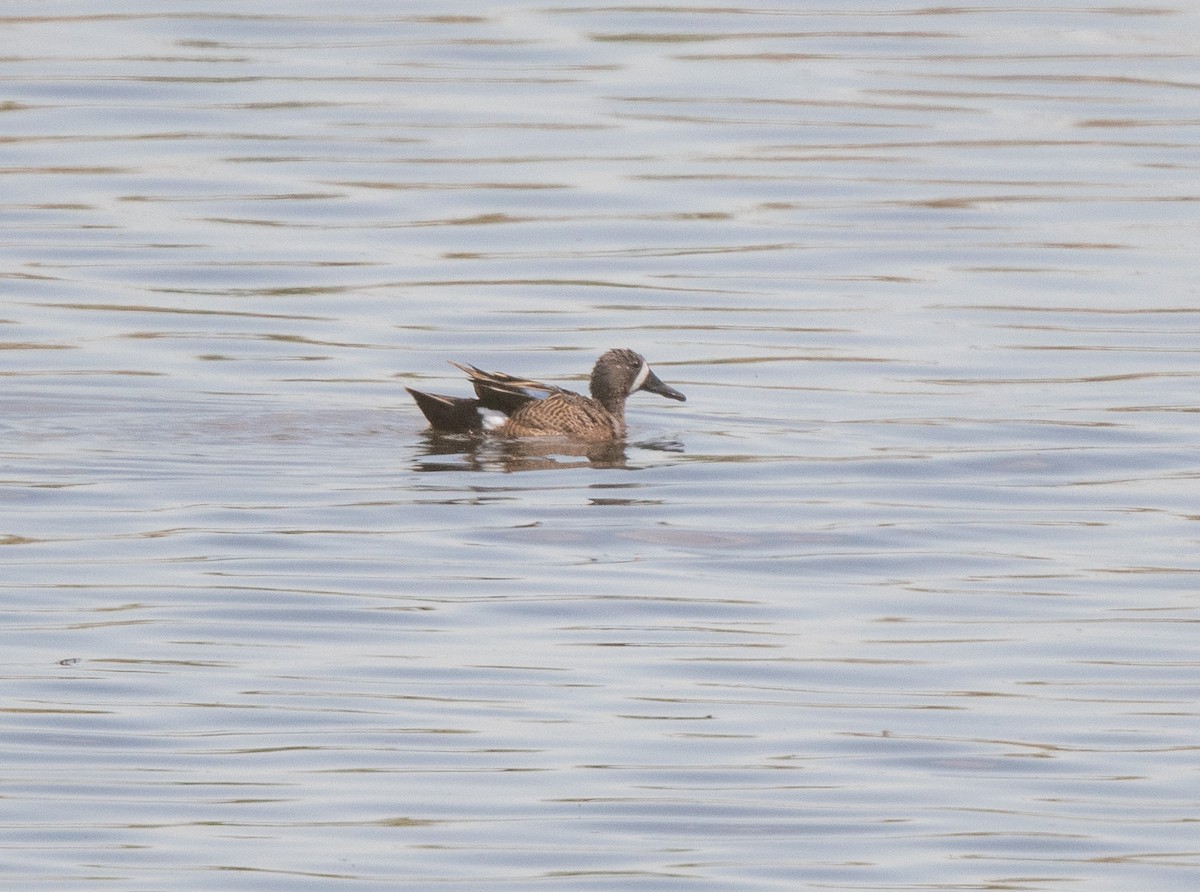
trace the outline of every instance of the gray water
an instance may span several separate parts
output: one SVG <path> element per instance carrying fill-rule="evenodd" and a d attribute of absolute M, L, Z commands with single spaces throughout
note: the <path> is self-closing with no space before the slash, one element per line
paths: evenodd
<path fill-rule="evenodd" d="M 468 2 L 125 2 L 12 2 L 0 9 L 0 593 L 0 872 L 5 888 L 151 890 L 385 888 L 1194 890 L 1200 876 L 1198 340 L 1197 240 L 1200 14 L 1190 3 L 918 6 L 860 0 L 846 4 L 531 6 Z M 606 457 L 432 438 L 402 387 L 468 393 L 451 359 L 582 389 L 596 355 L 615 345 L 636 348 L 688 402 L 634 395 L 628 442 Z"/>

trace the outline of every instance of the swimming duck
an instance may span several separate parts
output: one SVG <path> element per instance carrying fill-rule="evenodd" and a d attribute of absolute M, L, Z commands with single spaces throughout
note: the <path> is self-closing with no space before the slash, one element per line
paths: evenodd
<path fill-rule="evenodd" d="M 501 373 L 486 372 L 470 365 L 450 362 L 469 376 L 476 393 L 476 399 L 426 393 L 406 387 L 434 430 L 445 433 L 486 432 L 505 437 L 562 436 L 585 442 L 600 442 L 623 438 L 626 432 L 624 409 L 627 398 L 636 391 L 645 390 L 674 400 L 685 401 L 685 396 L 660 380 L 643 357 L 632 350 L 620 348 L 607 351 L 597 360 L 591 374 L 588 397 L 566 389 Z"/>

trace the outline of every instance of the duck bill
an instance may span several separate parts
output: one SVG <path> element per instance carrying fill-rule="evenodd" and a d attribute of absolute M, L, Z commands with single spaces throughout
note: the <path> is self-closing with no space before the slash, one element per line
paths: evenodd
<path fill-rule="evenodd" d="M 649 371 L 645 381 L 640 389 L 647 391 L 678 401 L 686 401 L 685 395 L 662 382 L 653 371 Z"/>

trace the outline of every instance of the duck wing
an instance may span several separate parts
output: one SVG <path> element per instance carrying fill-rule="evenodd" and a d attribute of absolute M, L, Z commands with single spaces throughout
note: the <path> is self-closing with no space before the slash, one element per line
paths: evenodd
<path fill-rule="evenodd" d="M 510 415 L 528 403 L 542 399 L 551 394 L 565 392 L 560 388 L 533 380 L 521 378 L 503 373 L 487 372 L 470 365 L 451 361 L 451 364 L 465 373 L 471 381 L 477 396 L 480 406 Z"/>

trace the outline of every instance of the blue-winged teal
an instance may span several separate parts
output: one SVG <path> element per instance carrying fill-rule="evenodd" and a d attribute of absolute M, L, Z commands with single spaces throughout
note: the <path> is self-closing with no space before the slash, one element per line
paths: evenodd
<path fill-rule="evenodd" d="M 587 442 L 600 442 L 623 438 L 625 434 L 624 408 L 627 397 L 636 391 L 644 390 L 683 402 L 687 397 L 660 381 L 642 356 L 630 349 L 613 349 L 603 354 L 596 362 L 590 378 L 590 398 L 566 389 L 501 373 L 486 372 L 472 366 L 451 362 L 471 379 L 476 395 L 475 399 L 431 394 L 407 388 L 434 430 L 447 433 L 488 432 L 507 437 L 564 436 Z"/>

